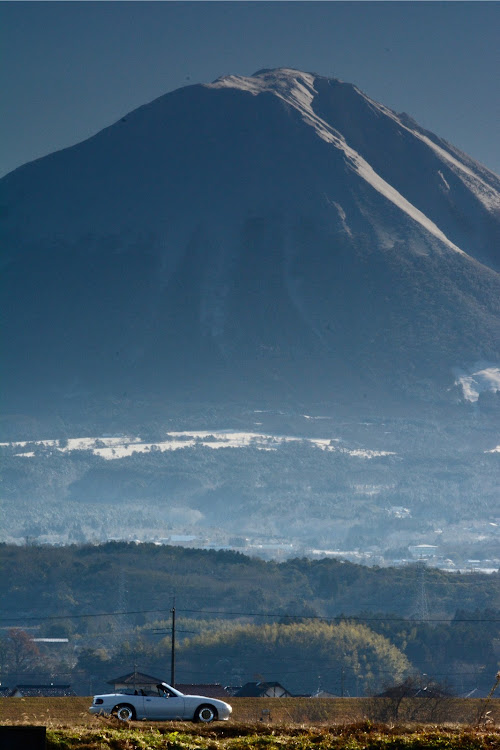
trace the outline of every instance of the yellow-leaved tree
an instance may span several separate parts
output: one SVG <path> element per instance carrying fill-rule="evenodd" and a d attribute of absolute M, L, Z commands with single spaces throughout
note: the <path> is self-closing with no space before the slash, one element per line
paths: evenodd
<path fill-rule="evenodd" d="M 350 621 L 343 621 L 337 624 L 316 620 L 288 624 L 237 625 L 229 631 L 197 636 L 183 643 L 178 654 L 178 674 L 184 673 L 192 681 L 215 681 L 232 685 L 255 681 L 279 682 L 293 694 L 311 694 L 320 689 L 339 695 L 355 695 L 372 694 L 384 686 L 402 680 L 412 669 L 405 655 L 385 637 L 374 632 L 365 625 Z"/>

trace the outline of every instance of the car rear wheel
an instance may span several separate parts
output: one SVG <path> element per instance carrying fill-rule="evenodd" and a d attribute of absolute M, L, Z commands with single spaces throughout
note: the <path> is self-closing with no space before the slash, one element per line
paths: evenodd
<path fill-rule="evenodd" d="M 194 719 L 196 722 L 207 723 L 217 720 L 218 716 L 216 709 L 212 706 L 207 704 L 199 707 L 196 711 Z"/>
<path fill-rule="evenodd" d="M 125 722 L 131 721 L 135 719 L 135 709 L 131 706 L 127 704 L 121 704 L 114 708 L 113 713 L 120 721 Z"/>

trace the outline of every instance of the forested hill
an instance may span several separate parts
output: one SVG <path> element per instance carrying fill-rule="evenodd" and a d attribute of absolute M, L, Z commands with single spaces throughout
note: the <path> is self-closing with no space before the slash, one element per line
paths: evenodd
<path fill-rule="evenodd" d="M 130 613 L 141 623 L 167 616 L 175 594 L 178 611 L 190 611 L 192 617 L 205 617 L 208 611 L 216 612 L 220 618 L 226 614 L 291 616 L 332 616 L 365 612 L 385 612 L 407 617 L 452 618 L 457 610 L 500 609 L 500 574 L 449 573 L 416 565 L 402 568 L 371 568 L 330 559 L 313 560 L 295 559 L 281 563 L 264 561 L 225 551 L 207 551 L 149 544 L 109 543 L 98 546 L 41 547 L 0 545 L 1 568 L 0 601 L 5 626 L 25 627 L 36 622 L 33 618 L 71 618 L 73 632 L 87 627 L 85 614 Z"/>

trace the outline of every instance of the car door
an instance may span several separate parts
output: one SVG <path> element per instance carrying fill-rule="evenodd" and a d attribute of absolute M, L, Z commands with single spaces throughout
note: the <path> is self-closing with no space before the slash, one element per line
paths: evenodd
<path fill-rule="evenodd" d="M 181 719 L 184 718 L 184 698 L 167 693 L 162 693 L 157 696 L 146 696 L 144 699 L 144 711 L 146 719 L 159 720 Z"/>

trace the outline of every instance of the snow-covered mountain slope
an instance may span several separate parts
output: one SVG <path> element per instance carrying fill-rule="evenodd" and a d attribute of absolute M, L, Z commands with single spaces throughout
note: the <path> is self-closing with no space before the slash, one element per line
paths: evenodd
<path fill-rule="evenodd" d="M 286 69 L 278 71 L 263 71 L 250 79 L 228 75 L 211 85 L 215 88 L 226 87 L 257 94 L 271 92 L 297 109 L 306 124 L 313 128 L 319 137 L 342 151 L 349 166 L 369 184 L 432 234 L 460 253 L 461 249 L 452 243 L 430 217 L 434 215 L 442 223 L 443 200 L 436 211 L 436 201 L 444 191 L 448 197 L 446 203 L 451 204 L 450 185 L 443 173 L 443 168 L 452 173 L 465 185 L 486 210 L 494 215 L 500 211 L 500 179 L 431 134 L 424 131 L 406 115 L 400 116 L 369 98 L 354 86 L 334 79 L 319 78 L 311 74 Z M 412 179 L 416 164 L 424 153 L 426 162 L 431 161 L 430 167 L 418 180 Z M 384 153 L 384 142 L 391 138 L 390 150 L 396 151 L 392 158 L 399 158 L 399 164 L 387 159 Z M 397 148 L 399 139 L 407 140 L 407 153 Z M 428 215 L 417 208 L 420 203 L 428 209 Z M 425 188 L 422 192 L 422 176 L 427 177 Z M 435 170 L 441 160 L 441 169 Z M 422 172 L 422 163 L 417 165 Z M 431 148 L 424 149 L 422 143 Z"/>
<path fill-rule="evenodd" d="M 6 395 L 18 404 L 34 393 L 113 395 L 150 390 L 199 398 L 246 395 L 273 398 L 288 394 L 310 400 L 354 393 L 445 394 L 455 381 L 454 371 L 468 371 L 477 361 L 500 362 L 500 178 L 411 120 L 377 103 L 350 84 L 285 68 L 247 76 L 226 76 L 211 84 L 185 87 L 145 105 L 83 143 L 22 167 L 1 180 L 0 204 L 3 217 Z"/>

